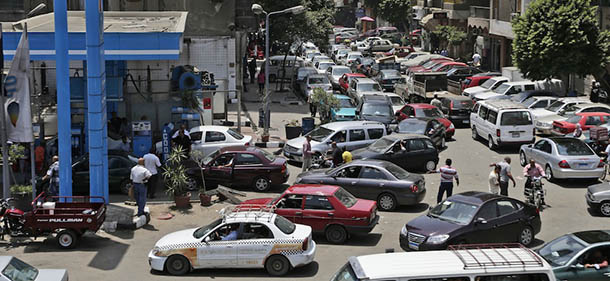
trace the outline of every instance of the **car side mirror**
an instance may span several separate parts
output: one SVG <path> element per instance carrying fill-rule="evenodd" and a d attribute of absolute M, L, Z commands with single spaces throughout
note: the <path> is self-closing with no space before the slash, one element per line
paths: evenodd
<path fill-rule="evenodd" d="M 477 223 L 475 224 L 487 224 L 487 222 L 484 218 L 480 217 L 478 217 L 475 222 Z"/>
<path fill-rule="evenodd" d="M 203 244 L 204 243 L 207 245 L 209 245 L 209 241 L 211 240 L 210 236 L 206 236 L 203 240 Z"/>
<path fill-rule="evenodd" d="M 394 153 L 395 152 L 391 149 L 385 152 L 386 155 L 390 155 Z"/>
<path fill-rule="evenodd" d="M 571 265 L 570 268 L 576 270 L 581 270 L 585 268 L 584 265 L 583 265 L 579 263 L 577 264 Z"/>

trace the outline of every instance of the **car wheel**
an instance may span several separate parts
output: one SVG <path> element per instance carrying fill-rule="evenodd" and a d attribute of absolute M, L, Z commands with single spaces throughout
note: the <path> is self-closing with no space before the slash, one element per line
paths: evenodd
<path fill-rule="evenodd" d="M 120 188 L 120 192 L 125 195 L 127 195 L 129 192 L 129 190 L 132 186 L 132 182 L 129 180 L 125 180 L 121 183 Z"/>
<path fill-rule="evenodd" d="M 326 239 L 330 242 L 334 244 L 342 244 L 346 241 L 348 236 L 347 232 L 344 227 L 343 227 L 339 225 L 331 225 L 326 229 L 325 233 Z"/>
<path fill-rule="evenodd" d="M 472 139 L 474 140 L 478 140 L 478 134 L 475 127 L 473 125 L 472 130 Z"/>
<path fill-rule="evenodd" d="M 600 212 L 603 216 L 610 217 L 610 202 L 606 201 L 601 203 L 599 209 Z"/>
<path fill-rule="evenodd" d="M 395 209 L 397 204 L 396 200 L 393 195 L 392 195 L 388 193 L 383 193 L 378 197 L 377 204 L 381 211 L 391 211 Z"/>
<path fill-rule="evenodd" d="M 196 179 L 192 177 L 187 177 L 186 184 L 186 189 L 190 191 L 193 191 L 198 189 L 198 183 Z"/>
<path fill-rule="evenodd" d="M 553 174 L 551 167 L 547 164 L 545 168 L 545 173 L 549 181 L 552 181 L 554 179 Z"/>
<path fill-rule="evenodd" d="M 609 169 L 608 164 L 604 163 L 604 169 L 603 174 L 599 177 L 599 181 L 604 181 L 606 178 L 609 171 L 607 170 Z"/>
<path fill-rule="evenodd" d="M 284 256 L 280 255 L 276 255 L 269 257 L 265 263 L 265 268 L 270 275 L 275 276 L 282 276 L 286 274 L 289 270 L 290 268 L 290 264 L 289 262 Z"/>
<path fill-rule="evenodd" d="M 496 146 L 493 141 L 493 139 L 491 135 L 489 135 L 488 138 L 488 148 L 492 150 L 493 150 L 497 147 Z"/>
<path fill-rule="evenodd" d="M 172 255 L 174 256 L 170 256 L 166 262 L 166 269 L 169 274 L 177 276 L 183 275 L 190 271 L 190 264 L 188 260 L 184 256 L 180 255 Z"/>
<path fill-rule="evenodd" d="M 428 161 L 427 161 L 424 167 L 425 171 L 434 171 L 436 168 L 436 163 L 434 161 L 430 160 Z"/>
<path fill-rule="evenodd" d="M 311 164 L 314 165 L 321 165 L 324 160 L 321 154 L 317 152 L 316 153 L 312 155 Z"/>
<path fill-rule="evenodd" d="M 524 151 L 520 151 L 519 160 L 520 158 L 520 165 L 524 167 L 527 165 L 527 161 Z"/>
<path fill-rule="evenodd" d="M 441 149 L 445 148 L 446 144 L 446 142 L 445 135 L 444 135 L 442 136 L 441 137 L 441 143 L 439 149 Z"/>
<path fill-rule="evenodd" d="M 528 226 L 527 226 L 523 228 L 519 235 L 518 240 L 519 243 L 525 246 L 528 246 L 533 242 L 534 238 L 534 234 L 532 228 Z"/>
<path fill-rule="evenodd" d="M 60 247 L 64 249 L 71 249 L 75 247 L 77 242 L 78 237 L 74 231 L 69 229 L 64 229 L 57 234 L 57 242 Z"/>
<path fill-rule="evenodd" d="M 253 184 L 255 191 L 262 192 L 268 191 L 270 189 L 271 185 L 270 180 L 265 177 L 258 177 L 254 180 L 254 184 Z"/>

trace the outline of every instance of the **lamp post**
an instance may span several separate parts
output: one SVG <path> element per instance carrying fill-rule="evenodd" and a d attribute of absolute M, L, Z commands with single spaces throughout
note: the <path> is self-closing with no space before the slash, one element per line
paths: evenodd
<path fill-rule="evenodd" d="M 272 15 L 290 13 L 295 14 L 299 14 L 305 12 L 305 7 L 300 5 L 285 9 L 284 10 L 267 13 L 260 4 L 253 4 L 251 7 L 252 12 L 257 15 L 265 14 L 265 74 L 265 82 L 263 104 L 265 120 L 264 126 L 264 130 L 263 135 L 268 135 L 269 133 L 270 114 L 269 103 L 269 36 L 270 38 L 269 29 L 270 28 L 269 17 Z"/>

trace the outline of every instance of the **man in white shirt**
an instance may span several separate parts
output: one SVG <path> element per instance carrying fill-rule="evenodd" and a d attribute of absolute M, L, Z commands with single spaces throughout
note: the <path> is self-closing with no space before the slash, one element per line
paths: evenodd
<path fill-rule="evenodd" d="M 473 63 L 473 65 L 478 67 L 479 65 L 480 67 L 481 61 L 481 56 L 477 53 L 479 52 L 475 52 L 472 57 Z"/>
<path fill-rule="evenodd" d="M 494 167 L 492 171 L 490 173 L 488 178 L 488 182 L 489 192 L 496 195 L 500 193 L 500 187 L 499 178 L 500 176 L 501 166 L 497 165 L 492 166 Z"/>
<path fill-rule="evenodd" d="M 147 184 L 147 190 L 148 198 L 155 198 L 155 194 L 156 188 L 158 184 L 158 173 L 157 168 L 161 166 L 159 158 L 155 154 L 156 149 L 152 147 L 149 152 L 143 156 L 145 162 L 144 167 L 152 174 Z"/>
<path fill-rule="evenodd" d="M 144 210 L 146 203 L 146 194 L 147 190 L 145 184 L 152 175 L 150 171 L 144 166 L 145 162 L 144 158 L 138 158 L 138 164 L 131 169 L 130 178 L 132 182 L 134 190 L 134 196 L 138 207 L 138 211 L 136 216 L 140 216 L 145 215 Z"/>

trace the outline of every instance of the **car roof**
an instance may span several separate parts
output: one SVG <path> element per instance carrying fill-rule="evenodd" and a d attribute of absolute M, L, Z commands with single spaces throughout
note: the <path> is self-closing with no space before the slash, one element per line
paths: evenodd
<path fill-rule="evenodd" d="M 361 98 L 363 102 L 367 102 L 376 103 L 381 102 L 385 103 L 389 103 L 390 101 L 388 100 L 389 96 L 384 95 L 380 94 L 363 94 Z"/>
<path fill-rule="evenodd" d="M 333 122 L 327 123 L 320 126 L 328 129 L 335 130 L 343 129 L 347 127 L 369 126 L 374 127 L 384 127 L 385 129 L 385 125 L 382 123 L 374 121 L 340 121 L 338 122 Z"/>
<path fill-rule="evenodd" d="M 437 107 L 430 104 L 422 103 L 410 103 L 412 104 L 407 104 L 410 106 L 414 108 L 435 108 Z"/>
<path fill-rule="evenodd" d="M 579 112 L 581 113 L 577 113 L 574 115 L 583 116 L 610 116 L 610 113 L 602 112 Z"/>
<path fill-rule="evenodd" d="M 606 105 L 607 104 L 597 103 L 580 103 L 582 104 L 578 104 L 574 105 L 574 107 L 582 109 L 593 107 L 603 107 L 610 108 L 610 106 Z"/>
<path fill-rule="evenodd" d="M 364 78 L 356 78 L 356 83 L 371 83 L 375 84 L 377 83 L 376 81 L 372 79 L 367 77 L 362 77 Z"/>
<path fill-rule="evenodd" d="M 503 74 L 499 72 L 482 72 L 484 73 L 480 73 L 472 75 L 472 77 L 491 77 L 500 76 Z"/>
<path fill-rule="evenodd" d="M 223 222 L 226 223 L 250 222 L 266 222 L 270 223 L 274 222 L 276 216 L 275 213 L 266 211 L 241 211 L 237 210 L 226 214 L 223 217 Z"/>
<path fill-rule="evenodd" d="M 482 101 L 479 101 L 479 103 L 488 107 L 492 107 L 495 109 L 501 110 L 510 109 L 526 109 L 526 107 L 522 104 L 509 100 L 486 100 Z"/>
<path fill-rule="evenodd" d="M 331 68 L 335 69 L 342 68 L 346 69 L 350 69 L 349 67 L 341 65 L 335 65 L 337 64 L 330 66 Z"/>
<path fill-rule="evenodd" d="M 309 75 L 308 74 L 307 78 L 319 78 L 326 77 L 326 75 L 315 73 L 313 73 Z"/>
<path fill-rule="evenodd" d="M 8 264 L 14 257 L 12 256 L 0 256 L 0 269 L 4 269 Z"/>
<path fill-rule="evenodd" d="M 449 199 L 456 201 L 477 205 L 481 205 L 488 201 L 500 198 L 506 198 L 503 196 L 494 194 L 486 192 L 472 191 L 469 191 L 457 194 L 456 194 L 448 198 Z"/>
<path fill-rule="evenodd" d="M 610 230 L 590 230 L 586 231 L 583 231 L 571 233 L 571 235 L 573 235 L 590 244 L 600 243 L 605 242 L 610 242 Z"/>
<path fill-rule="evenodd" d="M 351 99 L 350 97 L 342 94 L 334 94 L 334 96 L 338 99 L 349 99 L 347 100 Z"/>
<path fill-rule="evenodd" d="M 197 132 L 210 131 L 217 131 L 224 132 L 228 131 L 229 127 L 213 125 L 201 125 L 203 126 L 198 126 L 194 127 L 189 130 L 189 133 Z"/>
<path fill-rule="evenodd" d="M 327 196 L 331 196 L 341 187 L 333 185 L 313 184 L 296 184 L 286 189 L 285 193 L 290 194 L 303 194 L 301 195 L 313 194 Z"/>
<path fill-rule="evenodd" d="M 448 95 L 440 97 L 442 99 L 457 100 L 461 101 L 464 100 L 472 100 L 469 97 L 460 95 Z"/>
<path fill-rule="evenodd" d="M 222 153 L 229 152 L 255 152 L 259 149 L 253 146 L 237 145 L 233 145 L 235 146 L 229 146 L 221 148 L 220 149 L 219 151 Z"/>
<path fill-rule="evenodd" d="M 392 134 L 381 137 L 384 138 L 393 140 L 406 139 L 430 139 L 426 136 L 421 135 L 417 134 L 399 133 L 392 133 Z"/>
<path fill-rule="evenodd" d="M 359 77 L 366 78 L 366 75 L 365 75 L 361 73 L 347 73 L 343 75 L 346 75 L 346 77 Z"/>

